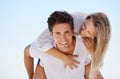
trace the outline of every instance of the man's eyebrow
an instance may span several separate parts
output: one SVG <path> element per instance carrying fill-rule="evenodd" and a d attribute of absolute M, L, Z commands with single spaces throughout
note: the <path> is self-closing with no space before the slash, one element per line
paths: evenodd
<path fill-rule="evenodd" d="M 55 34 L 59 34 L 61 32 L 55 32 Z"/>
<path fill-rule="evenodd" d="M 68 32 L 69 32 L 69 30 L 65 31 Z"/>

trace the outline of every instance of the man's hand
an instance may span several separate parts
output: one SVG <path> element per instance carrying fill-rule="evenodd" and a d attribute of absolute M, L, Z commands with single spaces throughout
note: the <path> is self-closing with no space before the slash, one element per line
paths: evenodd
<path fill-rule="evenodd" d="M 64 66 L 67 67 L 68 66 L 72 69 L 75 67 L 76 68 L 79 66 L 77 65 L 81 63 L 75 59 L 79 56 L 77 55 L 66 55 L 66 59 L 65 57 L 63 61 L 64 62 Z"/>

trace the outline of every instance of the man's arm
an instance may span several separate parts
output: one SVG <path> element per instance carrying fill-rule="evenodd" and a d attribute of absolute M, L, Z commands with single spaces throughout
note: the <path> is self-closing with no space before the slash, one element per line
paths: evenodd
<path fill-rule="evenodd" d="M 104 79 L 100 71 L 99 70 L 98 74 L 97 74 L 95 79 Z"/>
<path fill-rule="evenodd" d="M 32 79 L 33 78 L 34 68 L 34 61 L 32 57 L 30 55 L 29 51 L 30 45 L 28 46 L 24 49 L 24 63 L 29 77 L 29 79 Z"/>
<path fill-rule="evenodd" d="M 89 76 L 91 63 L 89 63 L 89 64 L 85 66 L 85 79 L 90 79 Z M 100 71 L 99 71 L 95 78 L 96 79 L 104 79 Z"/>
<path fill-rule="evenodd" d="M 85 65 L 85 79 L 89 79 L 90 67 L 91 64 L 90 63 L 87 65 Z"/>

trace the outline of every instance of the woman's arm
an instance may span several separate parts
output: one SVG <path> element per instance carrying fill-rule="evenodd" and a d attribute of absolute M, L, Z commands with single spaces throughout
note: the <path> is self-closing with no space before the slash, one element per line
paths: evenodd
<path fill-rule="evenodd" d="M 49 54 L 63 61 L 64 63 L 65 68 L 67 66 L 69 66 L 72 70 L 74 66 L 76 68 L 77 68 L 77 64 L 80 64 L 80 62 L 74 59 L 79 56 L 77 55 L 66 55 L 64 54 L 60 51 L 53 47 L 53 48 L 50 49 L 46 52 Z"/>
<path fill-rule="evenodd" d="M 78 65 L 80 62 L 74 59 L 79 56 L 75 55 L 66 55 L 64 54 L 60 51 L 55 48 L 54 47 L 54 42 L 52 38 L 50 37 L 49 30 L 48 29 L 44 31 L 39 37 L 35 43 L 36 43 L 36 48 L 37 46 L 40 51 L 40 53 L 45 52 L 63 61 L 65 66 L 66 68 L 66 66 L 70 66 L 71 69 L 73 69 L 73 67 L 77 67 L 77 63 Z"/>

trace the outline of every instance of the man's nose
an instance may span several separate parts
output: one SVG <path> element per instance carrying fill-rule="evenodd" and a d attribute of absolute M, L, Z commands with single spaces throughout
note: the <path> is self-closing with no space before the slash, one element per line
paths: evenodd
<path fill-rule="evenodd" d="M 61 40 L 63 43 L 66 39 L 65 35 L 61 35 Z"/>

